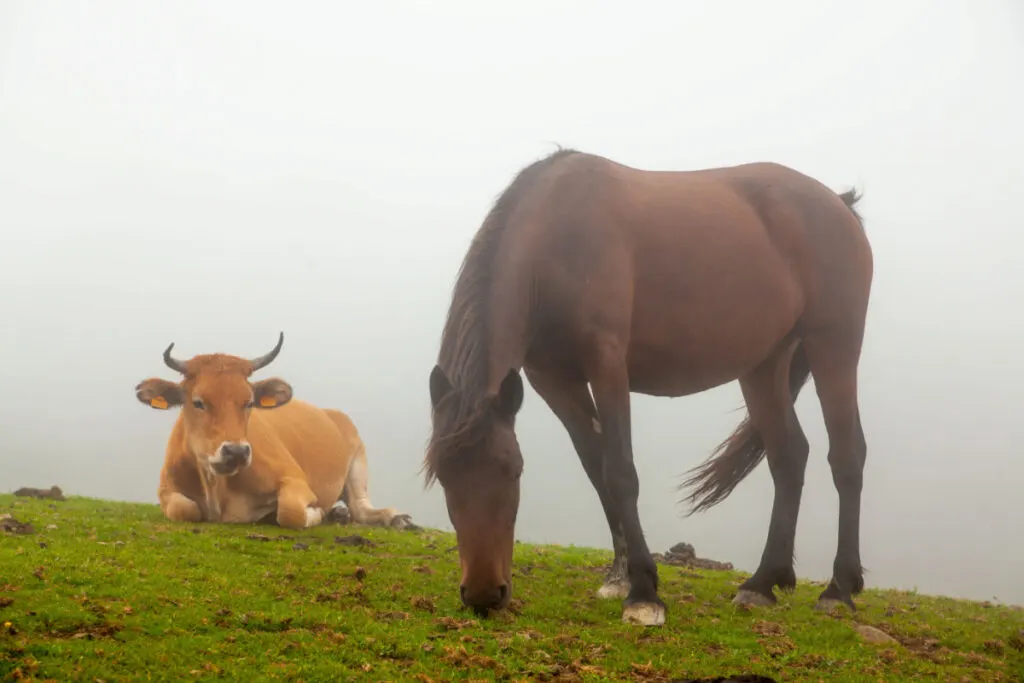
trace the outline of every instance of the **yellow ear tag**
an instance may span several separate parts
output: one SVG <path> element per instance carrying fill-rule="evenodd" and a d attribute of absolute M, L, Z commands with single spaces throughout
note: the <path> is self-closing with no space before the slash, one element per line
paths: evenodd
<path fill-rule="evenodd" d="M 259 402 L 262 407 L 268 408 L 273 407 L 277 405 L 277 401 L 274 397 L 268 396 L 261 397 Z"/>
<path fill-rule="evenodd" d="M 150 403 L 153 408 L 162 409 L 167 409 L 169 404 L 164 398 L 160 396 L 156 396 L 150 400 Z"/>

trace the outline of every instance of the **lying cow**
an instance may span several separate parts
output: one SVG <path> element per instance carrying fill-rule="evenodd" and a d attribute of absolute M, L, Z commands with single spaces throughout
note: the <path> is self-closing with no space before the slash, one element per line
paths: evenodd
<path fill-rule="evenodd" d="M 247 523 L 275 519 L 280 526 L 295 529 L 319 525 L 327 512 L 339 499 L 345 502 L 354 521 L 365 524 L 405 526 L 410 519 L 393 508 L 373 509 L 367 491 L 368 471 L 364 445 L 352 421 L 340 411 L 320 408 L 294 398 L 291 385 L 278 378 L 250 382 L 251 374 L 273 362 L 283 345 L 283 332 L 273 350 L 253 361 L 225 354 L 199 355 L 185 362 L 171 357 L 172 343 L 163 354 L 165 365 L 185 376 L 181 384 L 150 377 L 135 387 L 138 400 L 158 410 L 182 407 L 169 438 L 158 493 L 162 512 L 172 521 Z"/>

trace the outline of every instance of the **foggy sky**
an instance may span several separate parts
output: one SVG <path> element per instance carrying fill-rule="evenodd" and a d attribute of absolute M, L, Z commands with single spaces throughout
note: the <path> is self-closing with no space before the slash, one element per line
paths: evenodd
<path fill-rule="evenodd" d="M 428 381 L 457 268 L 487 209 L 517 171 L 560 143 L 642 168 L 689 169 L 762 160 L 787 163 L 838 190 L 863 189 L 862 211 L 875 256 L 875 276 L 860 378 L 860 399 L 868 446 L 861 535 L 868 585 L 1024 603 L 1024 456 L 1015 443 L 1024 395 L 1022 246 L 1024 11 L 1015 0 L 944 4 L 924 1 L 707 3 L 589 1 L 304 3 L 95 0 L 2 0 L 0 13 L 0 490 L 59 484 L 67 493 L 152 503 L 173 415 L 139 405 L 132 387 L 146 376 L 174 378 L 160 354 L 172 340 L 179 356 L 218 351 L 252 356 L 269 350 L 284 330 L 283 353 L 261 376 L 279 375 L 293 384 L 297 397 L 349 412 L 367 444 L 372 501 L 409 511 L 420 524 L 450 528 L 439 487 L 424 492 L 419 470 L 429 427 Z M 641 515 L 652 551 L 686 539 L 702 554 L 754 570 L 765 542 L 773 488 L 764 464 L 717 509 L 683 520 L 674 485 L 733 429 L 743 413 L 738 385 L 679 400 L 633 396 L 634 450 L 641 483 Z M 529 387 L 517 430 L 526 462 L 517 534 L 522 540 L 608 547 L 610 539 L 600 505 L 559 422 Z M 825 579 L 835 554 L 837 499 L 826 460 L 827 441 L 815 392 L 808 386 L 796 407 L 812 448 L 797 537 L 797 573 Z"/>

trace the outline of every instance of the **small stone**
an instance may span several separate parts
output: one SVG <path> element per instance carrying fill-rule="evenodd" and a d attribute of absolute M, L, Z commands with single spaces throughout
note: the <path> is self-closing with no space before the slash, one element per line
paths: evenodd
<path fill-rule="evenodd" d="M 871 626 L 862 624 L 856 626 L 855 630 L 860 637 L 866 642 L 874 644 L 889 644 L 898 642 L 896 639 L 878 628 Z"/>

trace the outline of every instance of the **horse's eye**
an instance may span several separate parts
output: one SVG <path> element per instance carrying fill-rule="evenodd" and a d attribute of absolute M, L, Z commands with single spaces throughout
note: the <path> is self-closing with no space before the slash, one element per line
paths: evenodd
<path fill-rule="evenodd" d="M 248 410 L 254 408 L 255 404 L 253 401 L 250 401 L 245 404 L 245 408 Z"/>
<path fill-rule="evenodd" d="M 198 399 L 192 400 L 192 404 L 194 408 L 201 411 L 205 409 L 205 407 L 202 401 Z"/>

